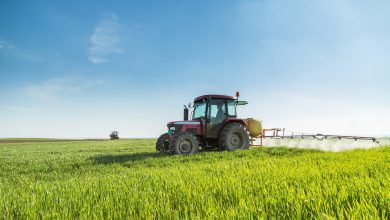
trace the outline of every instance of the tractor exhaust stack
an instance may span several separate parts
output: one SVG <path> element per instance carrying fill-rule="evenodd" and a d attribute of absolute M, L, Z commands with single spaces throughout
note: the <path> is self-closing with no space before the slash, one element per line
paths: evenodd
<path fill-rule="evenodd" d="M 185 107 L 183 111 L 184 115 L 184 118 L 183 116 L 184 121 L 188 121 L 189 115 L 189 108 L 188 110 L 187 106 L 183 106 Z"/>

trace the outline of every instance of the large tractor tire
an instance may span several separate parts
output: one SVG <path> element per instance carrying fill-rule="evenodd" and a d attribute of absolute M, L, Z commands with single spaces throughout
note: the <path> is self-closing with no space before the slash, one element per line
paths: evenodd
<path fill-rule="evenodd" d="M 232 123 L 225 125 L 220 134 L 219 139 L 219 147 L 222 149 L 230 151 L 238 150 L 244 150 L 249 149 L 250 142 L 249 137 L 248 131 L 247 130 L 242 124 L 238 123 Z"/>
<path fill-rule="evenodd" d="M 164 133 L 157 139 L 156 146 L 156 151 L 160 153 L 166 154 L 171 152 L 169 144 L 170 140 L 169 139 L 169 135 L 168 133 Z"/>
<path fill-rule="evenodd" d="M 175 134 L 171 142 L 170 143 L 170 148 L 173 154 L 178 155 L 189 155 L 196 154 L 199 150 L 199 143 L 197 139 L 192 133 L 186 132 L 180 132 L 176 134 Z"/>

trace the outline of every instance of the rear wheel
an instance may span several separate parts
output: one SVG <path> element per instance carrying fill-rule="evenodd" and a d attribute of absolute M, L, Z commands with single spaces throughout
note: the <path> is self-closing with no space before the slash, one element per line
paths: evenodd
<path fill-rule="evenodd" d="M 170 144 L 170 148 L 173 154 L 180 155 L 187 155 L 196 154 L 199 150 L 199 143 L 197 139 L 192 133 L 185 132 L 181 132 L 176 134 L 175 134 Z"/>
<path fill-rule="evenodd" d="M 157 140 L 156 145 L 156 151 L 160 153 L 170 153 L 169 140 L 169 135 L 168 133 L 164 133 L 166 134 L 162 134 Z"/>
<path fill-rule="evenodd" d="M 220 134 L 219 141 L 219 148 L 224 149 L 229 151 L 233 151 L 238 149 L 243 150 L 249 149 L 249 145 L 250 145 L 248 132 L 245 127 L 241 124 L 237 123 L 230 123 L 232 124 L 227 124 L 223 129 Z"/>

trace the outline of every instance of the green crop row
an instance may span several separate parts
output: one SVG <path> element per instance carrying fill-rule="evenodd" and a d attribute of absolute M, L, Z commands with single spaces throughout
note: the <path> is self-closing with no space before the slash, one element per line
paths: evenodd
<path fill-rule="evenodd" d="M 247 151 L 225 152 L 202 152 L 197 155 L 187 157 L 158 155 L 154 151 L 154 140 L 121 140 L 117 141 L 76 141 L 41 143 L 0 144 L 0 218 L 7 219 L 158 219 L 224 219 L 228 218 L 241 219 L 315 219 L 390 219 L 390 146 L 367 150 L 358 150 L 336 153 L 278 147 L 272 148 L 253 148 Z"/>

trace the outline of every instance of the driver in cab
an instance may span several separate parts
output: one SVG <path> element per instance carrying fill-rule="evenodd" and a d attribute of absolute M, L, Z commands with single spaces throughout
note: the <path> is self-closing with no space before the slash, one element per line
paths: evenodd
<path fill-rule="evenodd" d="M 217 103 L 217 112 L 215 116 L 216 117 L 211 117 L 211 119 L 207 126 L 210 131 L 212 131 L 218 127 L 217 125 L 218 125 L 223 122 L 223 121 L 226 117 L 224 110 L 223 106 L 224 107 L 223 103 L 219 103 L 218 105 Z"/>
<path fill-rule="evenodd" d="M 214 120 L 214 123 L 219 123 L 223 121 L 225 119 L 226 115 L 224 111 L 223 110 L 223 104 L 221 103 L 217 105 L 217 109 L 218 109 L 216 116 Z"/>

